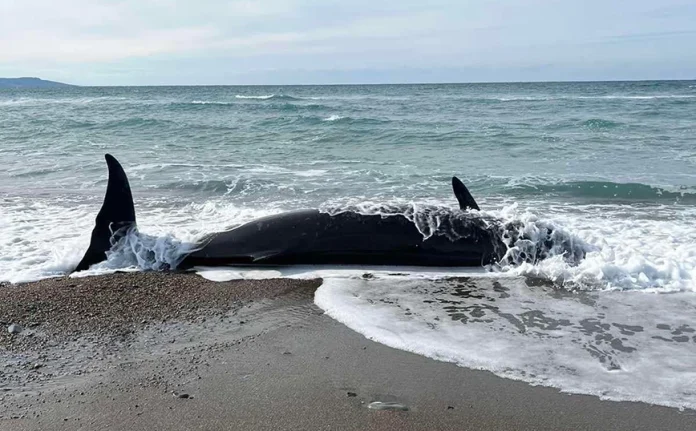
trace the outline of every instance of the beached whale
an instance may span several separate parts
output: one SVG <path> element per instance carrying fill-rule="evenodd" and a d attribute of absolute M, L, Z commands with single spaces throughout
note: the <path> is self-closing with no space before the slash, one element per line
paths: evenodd
<path fill-rule="evenodd" d="M 437 219 L 436 226 L 425 235 L 414 218 L 402 213 L 363 214 L 348 210 L 329 213 L 313 209 L 292 211 L 261 218 L 229 230 L 208 236 L 193 248 L 192 252 L 182 258 L 176 268 L 183 269 L 195 266 L 241 265 L 248 266 L 308 264 L 424 266 L 479 266 L 496 263 L 509 256 L 510 244 L 516 244 L 521 234 L 521 228 L 481 214 L 478 206 L 466 187 L 458 178 L 452 177 L 452 186 L 461 210 L 441 210 L 433 216 Z M 103 205 L 97 216 L 89 247 L 76 269 L 78 271 L 105 260 L 108 252 L 128 230 L 136 227 L 135 211 L 129 183 L 124 170 L 115 158 L 106 154 L 109 176 L 107 189 Z M 578 252 L 571 244 L 556 243 L 548 239 L 532 251 L 521 251 L 515 255 L 525 261 L 543 258 L 554 248 L 566 248 L 575 258 Z M 553 238 L 553 232 L 546 232 L 548 238 Z"/>

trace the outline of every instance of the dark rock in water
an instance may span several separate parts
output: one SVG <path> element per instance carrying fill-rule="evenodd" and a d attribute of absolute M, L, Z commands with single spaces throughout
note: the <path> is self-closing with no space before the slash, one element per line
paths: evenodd
<path fill-rule="evenodd" d="M 347 392 L 347 396 L 350 397 L 357 397 L 357 393 L 353 392 Z"/>

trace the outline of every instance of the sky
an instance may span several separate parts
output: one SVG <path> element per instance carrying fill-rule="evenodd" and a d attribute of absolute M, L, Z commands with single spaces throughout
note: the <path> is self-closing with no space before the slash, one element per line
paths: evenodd
<path fill-rule="evenodd" d="M 290 84 L 532 81 L 667 79 L 696 79 L 696 0 L 405 0 L 255 0 L 1 0 L 0 5 L 0 77 L 33 76 L 81 85 L 183 85 Z"/>

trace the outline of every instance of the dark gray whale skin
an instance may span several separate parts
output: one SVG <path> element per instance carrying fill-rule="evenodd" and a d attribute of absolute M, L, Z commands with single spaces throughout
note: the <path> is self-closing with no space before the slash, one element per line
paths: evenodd
<path fill-rule="evenodd" d="M 228 231 L 214 234 L 203 242 L 199 250 L 187 255 L 180 265 L 180 269 L 195 266 L 243 265 L 343 264 L 354 265 L 451 266 L 479 266 L 495 262 L 500 257 L 496 251 L 504 249 L 502 244 L 497 244 L 495 229 L 490 229 L 483 223 L 477 223 L 474 216 L 462 212 L 459 226 L 446 226 L 462 237 L 454 241 L 444 234 L 436 233 L 425 240 L 414 223 L 402 215 L 366 215 L 348 211 L 332 215 L 313 209 L 306 209 L 269 216 L 248 223 Z"/>
<path fill-rule="evenodd" d="M 349 211 L 331 214 L 312 209 L 293 211 L 261 218 L 227 231 L 214 234 L 206 238 L 189 254 L 183 258 L 177 268 L 182 269 L 199 266 L 240 265 L 249 266 L 311 264 L 417 266 L 479 266 L 497 262 L 504 253 L 505 247 L 501 240 L 501 226 L 497 222 L 483 219 L 477 211 L 468 211 L 479 208 L 462 182 L 454 176 L 452 185 L 461 210 L 447 210 L 439 216 L 440 223 L 432 234 L 426 237 L 418 230 L 415 223 L 402 214 L 367 215 Z M 126 174 L 115 158 L 107 154 L 106 159 L 109 170 L 109 180 L 103 206 L 97 217 L 89 248 L 76 270 L 83 270 L 106 259 L 106 253 L 127 230 L 136 226 L 134 205 Z"/>

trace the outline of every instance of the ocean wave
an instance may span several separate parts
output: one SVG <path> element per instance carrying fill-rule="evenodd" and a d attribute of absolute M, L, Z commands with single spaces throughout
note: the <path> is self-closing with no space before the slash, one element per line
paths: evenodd
<path fill-rule="evenodd" d="M 276 103 L 267 105 L 269 108 L 281 111 L 315 111 L 326 110 L 327 106 L 319 104 L 304 104 L 290 103 L 286 102 L 284 103 Z"/>
<path fill-rule="evenodd" d="M 182 191 L 186 192 L 201 193 L 210 196 L 226 196 L 235 195 L 240 196 L 255 195 L 276 186 L 274 182 L 258 178 L 253 179 L 240 177 L 227 180 L 204 180 L 196 181 L 186 180 L 171 182 L 154 188 Z"/>
<path fill-rule="evenodd" d="M 182 191 L 195 196 L 201 195 L 211 197 L 215 196 L 220 197 L 246 197 L 251 196 L 258 199 L 260 195 L 275 191 L 281 191 L 285 195 L 296 195 L 302 193 L 302 189 L 295 185 L 289 185 L 283 182 L 268 179 L 268 174 L 302 177 L 306 178 L 323 176 L 327 171 L 318 169 L 298 171 L 283 169 L 277 173 L 266 167 L 252 168 L 245 168 L 244 176 L 225 180 L 183 180 L 171 182 L 161 185 L 152 186 L 149 188 L 158 189 Z"/>
<path fill-rule="evenodd" d="M 518 96 L 514 95 L 506 96 L 499 96 L 483 98 L 473 98 L 470 100 L 484 100 L 506 102 L 538 102 L 562 100 L 648 100 L 673 99 L 695 99 L 696 95 L 684 95 L 680 94 L 678 95 L 605 95 L 589 96 L 571 95 L 549 96 Z"/>
<path fill-rule="evenodd" d="M 179 190 L 183 191 L 200 192 L 216 195 L 225 194 L 229 193 L 233 188 L 234 190 L 236 184 L 234 181 L 214 180 L 203 180 L 199 181 L 180 181 L 170 182 L 162 185 L 154 186 L 154 188 L 158 189 Z"/>
<path fill-rule="evenodd" d="M 234 102 L 218 101 L 210 101 L 198 100 L 194 100 L 190 102 L 190 104 L 195 105 L 221 105 L 223 106 L 234 105 Z"/>
<path fill-rule="evenodd" d="M 286 116 L 265 120 L 263 124 L 269 126 L 280 124 L 291 124 L 304 123 L 308 125 L 324 124 L 328 123 L 333 124 L 339 124 L 360 125 L 364 126 L 388 124 L 391 121 L 372 118 L 358 118 L 336 115 L 332 115 L 327 117 L 311 115 L 298 115 L 296 116 Z M 297 111 L 306 110 L 310 111 L 319 110 L 323 110 L 324 106 L 314 105 L 302 105 L 290 107 L 288 106 L 279 107 L 280 110 L 288 110 Z"/>
<path fill-rule="evenodd" d="M 87 271 L 79 275 L 83 276 L 125 269 L 160 271 L 174 269 L 179 265 L 186 255 L 195 250 L 195 244 L 183 242 L 171 235 L 150 235 L 142 233 L 136 228 L 129 228 L 125 234 L 120 236 L 118 241 L 112 244 L 112 249 L 106 253 L 107 258 L 104 262 L 94 265 Z"/>
<path fill-rule="evenodd" d="M 106 96 L 102 97 L 89 97 L 67 98 L 45 98 L 23 97 L 8 99 L 4 100 L 0 100 L 0 106 L 11 106 L 15 105 L 19 106 L 28 105 L 45 105 L 49 104 L 64 105 L 83 105 L 95 103 L 106 102 L 123 103 L 130 100 L 126 97 Z M 134 103 L 141 103 L 138 101 Z"/>
<path fill-rule="evenodd" d="M 297 101 L 302 100 L 301 98 L 280 94 L 272 94 L 268 95 L 235 95 L 235 99 L 256 100 L 276 100 L 293 101 Z"/>
<path fill-rule="evenodd" d="M 522 184 L 514 183 L 506 187 L 517 196 L 558 195 L 565 195 L 580 198 L 607 199 L 615 201 L 632 201 L 696 203 L 696 191 L 685 188 L 681 190 L 676 189 L 670 190 L 656 186 L 639 183 L 619 183 L 603 181 L 572 181 L 568 182 L 531 184 Z"/>
<path fill-rule="evenodd" d="M 103 124 L 95 124 L 90 127 L 97 127 L 105 129 L 111 129 L 118 130 L 122 128 L 133 128 L 137 129 L 144 128 L 153 128 L 159 126 L 180 126 L 177 122 L 170 120 L 151 118 L 133 117 L 114 121 L 110 121 Z"/>
<path fill-rule="evenodd" d="M 609 120 L 594 118 L 596 119 L 589 119 L 584 121 L 580 123 L 581 126 L 593 130 L 607 130 L 616 128 L 622 125 L 621 123 Z"/>
<path fill-rule="evenodd" d="M 610 95 L 606 96 L 578 96 L 577 99 L 614 99 L 637 100 L 667 99 L 689 99 L 696 98 L 696 95 L 624 95 Z"/>
<path fill-rule="evenodd" d="M 189 102 L 171 102 L 172 105 L 200 105 L 223 106 L 237 106 L 244 101 L 284 101 L 289 102 L 305 100 L 304 99 L 286 95 L 279 95 L 271 94 L 269 95 L 235 95 L 236 101 L 226 100 L 206 100 L 196 99 Z"/>
<path fill-rule="evenodd" d="M 301 102 L 305 100 L 292 97 L 286 97 L 258 98 L 249 96 L 248 100 L 260 100 L 266 103 L 256 103 L 252 104 L 241 101 L 209 100 L 193 100 L 189 102 L 171 102 L 169 105 L 175 108 L 188 109 L 223 108 L 244 106 L 246 110 L 254 110 L 263 111 L 267 110 L 286 111 L 290 112 L 295 111 L 312 111 L 327 110 L 331 108 L 323 104 Z"/>
<path fill-rule="evenodd" d="M 276 102 L 272 103 L 266 103 L 254 105 L 253 109 L 259 112 L 275 112 L 283 114 L 289 114 L 296 113 L 301 114 L 296 117 L 289 115 L 281 115 L 273 117 L 265 117 L 259 124 L 272 126 L 276 123 L 290 123 L 298 121 L 307 121 L 314 122 L 321 121 L 324 117 L 308 116 L 310 115 L 301 116 L 302 113 L 315 113 L 318 111 L 324 111 L 329 109 L 327 106 L 318 104 L 311 104 L 284 102 Z"/>
<path fill-rule="evenodd" d="M 375 118 L 363 117 L 353 117 L 336 115 L 332 115 L 321 119 L 322 122 L 327 123 L 348 124 L 352 125 L 373 126 L 377 126 L 391 123 L 391 120 Z M 369 161 L 364 163 L 370 163 Z"/>
<path fill-rule="evenodd" d="M 8 171 L 9 177 L 20 178 L 32 178 L 44 176 L 52 174 L 61 170 L 60 166 L 44 167 L 35 167 L 29 166 L 25 168 L 18 172 L 14 171 Z"/>

